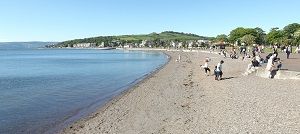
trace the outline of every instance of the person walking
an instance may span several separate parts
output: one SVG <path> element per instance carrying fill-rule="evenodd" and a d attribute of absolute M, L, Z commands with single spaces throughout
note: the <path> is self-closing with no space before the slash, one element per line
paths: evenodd
<path fill-rule="evenodd" d="M 290 44 L 287 48 L 286 46 L 286 50 L 287 58 L 288 60 L 292 51 L 292 48 Z"/>
<path fill-rule="evenodd" d="M 273 46 L 273 53 L 277 55 L 278 55 L 278 49 L 276 48 L 278 48 L 277 44 Z"/>
<path fill-rule="evenodd" d="M 243 61 L 245 59 L 246 55 L 246 48 L 244 46 L 241 51 L 242 59 Z"/>
<path fill-rule="evenodd" d="M 252 50 L 252 57 L 255 57 L 256 56 L 257 48 L 256 44 L 254 44 Z"/>
<path fill-rule="evenodd" d="M 222 76 L 223 74 L 222 69 L 222 65 L 224 62 L 222 59 L 217 65 L 215 68 L 215 72 L 214 70 L 215 74 L 215 80 L 219 80 L 217 81 L 222 80 Z"/>
<path fill-rule="evenodd" d="M 300 53 L 300 45 L 296 47 L 295 52 L 296 53 Z"/>

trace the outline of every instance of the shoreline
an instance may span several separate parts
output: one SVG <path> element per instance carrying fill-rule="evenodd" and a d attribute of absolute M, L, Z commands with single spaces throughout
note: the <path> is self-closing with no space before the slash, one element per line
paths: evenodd
<path fill-rule="evenodd" d="M 46 134 L 55 133 L 67 133 L 65 132 L 68 128 L 69 129 L 73 128 L 73 125 L 77 125 L 87 121 L 93 118 L 102 113 L 117 102 L 123 97 L 130 93 L 138 87 L 139 87 L 139 85 L 145 82 L 149 79 L 153 77 L 153 75 L 157 74 L 159 71 L 169 64 L 169 62 L 174 58 L 168 54 L 165 50 L 159 49 L 115 49 L 118 50 L 139 51 L 150 51 L 156 52 L 158 51 L 166 55 L 167 59 L 166 63 L 154 70 L 144 76 L 143 76 L 135 81 L 124 90 L 117 95 L 113 97 L 105 103 L 97 108 L 92 112 L 80 118 L 76 118 L 76 119 L 71 121 L 71 123 L 62 123 L 64 124 L 63 126 L 56 129 L 55 130 L 47 131 Z"/>
<path fill-rule="evenodd" d="M 44 132 L 45 134 L 60 133 L 65 129 L 71 125 L 80 122 L 87 120 L 94 117 L 97 112 L 102 111 L 103 111 L 112 105 L 116 102 L 121 98 L 127 94 L 131 92 L 131 90 L 133 90 L 139 85 L 144 82 L 148 79 L 150 78 L 162 69 L 169 63 L 172 58 L 172 57 L 163 51 L 159 50 L 150 50 L 147 52 L 157 52 L 159 51 L 162 55 L 166 56 L 166 62 L 160 66 L 148 73 L 138 78 L 134 81 L 125 87 L 123 91 L 119 92 L 114 95 L 109 99 L 102 104 L 96 103 L 89 106 L 76 112 L 76 114 L 67 118 L 63 121 L 57 125 L 53 128 L 48 130 Z M 137 50 L 138 51 L 146 51 L 144 50 Z M 132 50 L 132 51 L 136 51 L 136 50 Z"/>
<path fill-rule="evenodd" d="M 224 75 L 225 80 L 219 81 L 215 81 L 212 76 L 205 76 L 199 66 L 207 55 L 212 59 L 212 66 L 224 57 L 214 54 L 199 52 L 194 53 L 173 51 L 164 51 L 171 56 L 168 62 L 165 66 L 154 73 L 104 105 L 104 106 L 85 118 L 81 119 L 70 125 L 58 133 L 144 133 L 242 133 L 246 132 L 255 133 L 297 132 L 300 125 L 298 121 L 299 117 L 298 113 L 300 109 L 296 107 L 300 93 L 297 89 L 300 85 L 297 81 L 286 81 L 265 79 L 253 76 L 240 76 L 249 62 L 225 58 Z M 182 62 L 174 62 L 179 53 L 182 58 Z M 291 116 L 286 116 L 286 111 L 292 111 Z M 274 120 L 279 123 L 273 124 Z M 283 88 L 289 86 L 289 89 Z M 287 124 L 284 122 L 292 122 Z"/>
<path fill-rule="evenodd" d="M 69 131 L 74 128 L 77 127 L 81 128 L 84 123 L 96 117 L 101 114 L 114 105 L 124 97 L 125 97 L 132 92 L 142 84 L 146 82 L 150 79 L 156 74 L 163 69 L 173 60 L 174 60 L 174 56 L 172 56 L 168 53 L 170 52 L 183 53 L 192 53 L 190 52 L 196 53 L 194 52 L 201 53 L 205 53 L 214 55 L 218 53 L 212 52 L 212 53 L 208 51 L 198 50 L 189 50 L 171 49 L 167 49 L 147 48 L 130 48 L 126 49 L 122 48 L 118 49 L 118 48 L 115 50 L 134 51 L 138 51 L 155 52 L 159 51 L 166 55 L 168 60 L 167 61 L 165 64 L 155 70 L 151 72 L 143 78 L 142 78 L 137 82 L 134 84 L 130 86 L 125 90 L 120 93 L 116 96 L 115 96 L 107 102 L 98 108 L 93 112 L 74 121 L 70 125 L 70 123 L 65 125 L 59 129 L 54 132 L 62 134 L 66 133 L 70 133 Z"/>

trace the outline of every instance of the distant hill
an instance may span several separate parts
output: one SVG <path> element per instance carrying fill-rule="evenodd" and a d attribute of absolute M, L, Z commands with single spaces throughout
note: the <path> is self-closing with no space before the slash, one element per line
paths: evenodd
<path fill-rule="evenodd" d="M 39 42 L 35 41 L 37 42 L 0 42 L 0 49 L 30 49 L 39 48 L 43 48 L 48 45 L 58 44 L 56 43 L 58 42 Z"/>
<path fill-rule="evenodd" d="M 116 36 L 121 40 L 133 41 L 138 40 L 155 40 L 159 39 L 164 40 L 176 40 L 181 41 L 192 40 L 209 39 L 209 37 L 200 36 L 195 34 L 185 33 L 176 32 L 170 31 L 164 31 L 166 32 L 158 33 L 154 33 L 143 35 L 128 35 Z"/>
<path fill-rule="evenodd" d="M 93 43 L 96 47 L 104 44 L 106 46 L 110 46 L 123 45 L 126 43 L 141 43 L 146 40 L 149 41 L 153 42 L 153 44 L 158 44 L 158 46 L 162 46 L 162 45 L 170 43 L 172 41 L 183 42 L 187 41 L 204 40 L 209 40 L 213 39 L 211 37 L 207 37 L 201 36 L 195 34 L 178 32 L 168 31 L 164 31 L 166 32 L 159 33 L 155 33 L 136 35 L 130 35 L 110 36 L 103 36 L 87 38 L 82 39 L 78 39 L 66 41 L 59 43 L 53 47 L 73 47 L 73 45 L 83 43 Z"/>

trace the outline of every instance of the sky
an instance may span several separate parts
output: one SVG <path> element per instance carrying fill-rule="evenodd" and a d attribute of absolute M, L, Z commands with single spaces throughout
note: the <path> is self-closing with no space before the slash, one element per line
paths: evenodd
<path fill-rule="evenodd" d="M 0 0 L 0 42 L 27 41 L 62 41 L 74 39 L 99 36 L 133 34 L 146 34 L 154 32 L 173 31 L 198 34 L 204 36 L 215 36 L 221 34 L 229 34 L 232 29 L 239 27 L 243 27 L 252 28 L 259 27 L 268 32 L 271 28 L 276 27 L 282 28 L 288 24 L 300 22 L 300 15 L 299 0 Z"/>

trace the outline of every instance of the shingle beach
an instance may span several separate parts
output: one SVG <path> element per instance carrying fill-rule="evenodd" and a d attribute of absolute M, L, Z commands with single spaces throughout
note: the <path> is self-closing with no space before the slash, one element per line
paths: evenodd
<path fill-rule="evenodd" d="M 109 103 L 88 117 L 77 122 L 64 129 L 62 133 L 73 134 L 98 134 L 102 133 L 117 134 L 163 134 L 167 133 L 178 134 L 219 133 L 286 133 L 293 134 L 300 133 L 300 80 L 282 80 L 261 78 L 254 75 L 242 76 L 249 62 L 227 58 L 214 54 L 195 52 L 177 52 L 165 51 L 170 57 L 170 61 L 161 69 Z M 200 67 L 207 56 L 212 60 L 209 64 L 212 71 L 215 65 L 222 59 L 226 62 L 223 64 L 224 80 L 218 81 L 214 80 L 214 76 L 205 76 L 204 71 Z M 178 62 L 175 61 L 180 53 L 182 61 Z"/>

